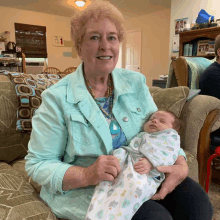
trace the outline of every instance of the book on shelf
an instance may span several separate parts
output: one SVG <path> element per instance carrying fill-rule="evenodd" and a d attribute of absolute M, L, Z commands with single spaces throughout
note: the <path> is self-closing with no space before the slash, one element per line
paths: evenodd
<path fill-rule="evenodd" d="M 183 56 L 189 56 L 189 44 L 185 44 L 184 47 L 184 52 Z"/>
<path fill-rule="evenodd" d="M 183 56 L 192 56 L 193 46 L 193 44 L 185 44 L 184 47 L 184 52 Z"/>
<path fill-rule="evenodd" d="M 215 48 L 215 41 L 209 41 L 209 47 L 208 52 L 211 53 L 211 52 L 215 53 L 214 46 Z"/>
<path fill-rule="evenodd" d="M 189 44 L 188 55 L 188 56 L 192 56 L 193 44 Z"/>
<path fill-rule="evenodd" d="M 197 45 L 198 47 L 197 41 L 195 41 L 191 44 L 193 44 L 192 52 L 192 56 L 197 56 Z"/>

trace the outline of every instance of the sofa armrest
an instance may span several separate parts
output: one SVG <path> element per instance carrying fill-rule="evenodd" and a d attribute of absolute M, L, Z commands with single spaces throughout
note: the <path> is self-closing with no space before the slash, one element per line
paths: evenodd
<path fill-rule="evenodd" d="M 197 95 L 197 96 L 185 103 L 181 113 L 180 118 L 183 122 L 183 124 L 181 134 L 181 147 L 194 155 L 197 155 L 197 150 L 200 133 L 200 132 L 204 125 L 206 119 L 209 114 L 210 113 L 215 110 L 217 111 L 217 116 L 212 119 L 212 125 L 210 129 L 210 131 L 212 131 L 217 130 L 220 126 L 220 100 L 214 97 L 203 95 Z"/>

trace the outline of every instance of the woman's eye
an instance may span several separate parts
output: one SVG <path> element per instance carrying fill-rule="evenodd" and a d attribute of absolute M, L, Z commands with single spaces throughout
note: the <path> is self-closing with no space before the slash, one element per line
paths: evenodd
<path fill-rule="evenodd" d="M 112 40 L 116 40 L 118 39 L 114 36 L 110 36 L 109 39 Z"/>
<path fill-rule="evenodd" d="M 98 40 L 100 38 L 97 36 L 93 36 L 89 39 L 94 40 Z"/>

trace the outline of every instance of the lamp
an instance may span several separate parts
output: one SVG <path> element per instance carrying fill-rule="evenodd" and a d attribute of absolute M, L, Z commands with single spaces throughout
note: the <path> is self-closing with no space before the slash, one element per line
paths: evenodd
<path fill-rule="evenodd" d="M 76 0 L 75 3 L 78 7 L 83 7 L 85 5 L 86 1 L 84 0 Z"/>
<path fill-rule="evenodd" d="M 76 9 L 81 11 L 88 7 L 91 3 L 91 0 L 67 0 L 67 4 L 69 4 L 71 6 L 75 7 Z"/>

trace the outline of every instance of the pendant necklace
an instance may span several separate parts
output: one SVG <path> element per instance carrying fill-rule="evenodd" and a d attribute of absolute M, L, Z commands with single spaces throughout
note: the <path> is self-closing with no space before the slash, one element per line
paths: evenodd
<path fill-rule="evenodd" d="M 120 127 L 117 121 L 114 119 L 112 111 L 113 107 L 113 83 L 111 74 L 108 75 L 108 83 L 107 96 L 108 98 L 106 102 L 110 108 L 109 115 L 108 113 L 100 104 L 99 100 L 97 100 L 89 82 L 84 73 L 84 77 L 86 85 L 91 95 L 97 104 L 99 108 L 106 117 L 107 118 L 111 120 L 109 127 L 110 131 L 111 134 L 114 135 L 118 134 L 120 131 Z"/>

